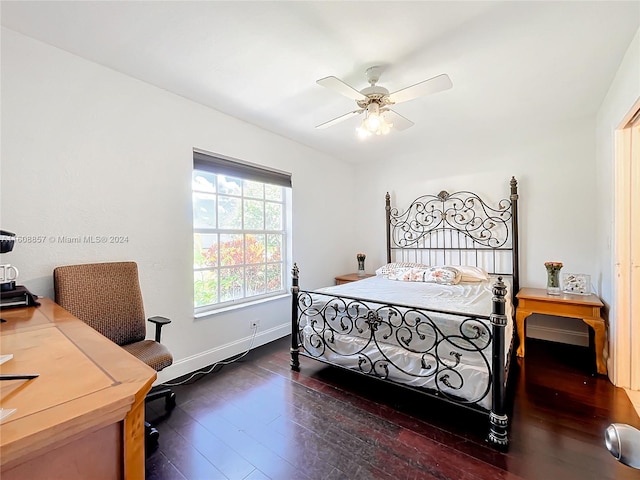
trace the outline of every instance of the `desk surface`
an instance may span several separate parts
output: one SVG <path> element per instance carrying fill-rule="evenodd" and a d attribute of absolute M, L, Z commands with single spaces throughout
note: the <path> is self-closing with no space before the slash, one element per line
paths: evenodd
<path fill-rule="evenodd" d="M 39 300 L 42 306 L 1 310 L 0 317 L 7 321 L 0 324 L 0 352 L 13 355 L 13 359 L 0 366 L 0 372 L 6 374 L 38 373 L 40 377 L 30 380 L 0 381 L 0 407 L 17 410 L 0 423 L 0 464 L 3 470 L 19 465 L 25 458 L 34 457 L 62 444 L 81 438 L 83 434 L 124 420 L 135 405 L 143 405 L 145 396 L 156 377 L 155 371 L 101 335 L 52 301 L 44 298 Z M 144 469 L 144 443 L 138 445 L 126 445 L 125 471 Z"/>

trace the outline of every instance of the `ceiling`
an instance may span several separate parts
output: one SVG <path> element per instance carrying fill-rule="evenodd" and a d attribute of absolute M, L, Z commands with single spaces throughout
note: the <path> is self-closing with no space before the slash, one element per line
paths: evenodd
<path fill-rule="evenodd" d="M 524 128 L 548 122 L 564 122 L 595 114 L 640 23 L 640 2 L 411 1 L 354 2 L 142 1 L 1 1 L 1 19 L 4 26 L 334 156 L 349 161 L 413 152 L 459 129 L 481 131 L 515 124 Z M 313 127 L 356 108 L 355 102 L 316 84 L 318 78 L 334 75 L 359 90 L 367 85 L 364 71 L 373 64 L 386 66 L 379 83 L 391 92 L 446 72 L 454 84 L 450 90 L 397 105 L 394 110 L 416 123 L 411 129 L 361 141 L 354 132 L 359 121 L 356 117 L 322 131 Z"/>

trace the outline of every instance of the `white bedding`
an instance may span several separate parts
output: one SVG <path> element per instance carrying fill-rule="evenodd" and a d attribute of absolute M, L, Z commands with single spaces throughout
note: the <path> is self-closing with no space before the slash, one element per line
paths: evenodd
<path fill-rule="evenodd" d="M 319 289 L 317 292 L 351 296 L 388 303 L 400 303 L 405 305 L 471 314 L 487 316 L 491 315 L 493 293 L 492 288 L 496 280 L 495 278 L 485 282 L 465 282 L 454 285 L 443 285 L 435 283 L 415 282 L 406 282 L 388 279 L 379 275 L 358 281 Z M 508 280 L 503 279 L 503 280 L 509 288 Z"/>
<path fill-rule="evenodd" d="M 333 296 L 349 296 L 371 301 L 353 303 L 346 314 L 344 307 L 350 304 L 324 295 L 313 295 L 313 304 L 300 319 L 304 349 L 312 356 L 356 370 L 375 371 L 377 375 L 397 382 L 438 390 L 443 394 L 462 398 L 489 410 L 491 405 L 490 381 L 491 347 L 488 343 L 491 330 L 490 320 L 462 321 L 466 318 L 442 313 L 407 313 L 412 309 L 403 307 L 394 315 L 389 315 L 389 308 L 380 308 L 384 303 L 461 313 L 468 315 L 490 316 L 492 306 L 492 288 L 496 278 L 483 282 L 448 285 L 419 282 L 402 282 L 375 276 L 355 282 L 321 289 L 315 292 Z M 508 288 L 506 310 L 508 322 L 505 332 L 505 360 L 508 353 L 513 332 L 511 302 Z M 380 322 L 373 326 L 364 318 L 368 309 L 377 310 Z"/>

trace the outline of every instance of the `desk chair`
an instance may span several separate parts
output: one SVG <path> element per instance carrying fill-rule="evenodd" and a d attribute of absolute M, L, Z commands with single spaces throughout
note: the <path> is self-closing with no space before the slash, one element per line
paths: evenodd
<path fill-rule="evenodd" d="M 55 268 L 53 273 L 54 281 L 55 301 L 61 306 L 109 339 L 157 371 L 172 364 L 173 358 L 168 349 L 160 343 L 162 326 L 172 322 L 164 317 L 152 317 L 147 320 L 155 324 L 155 340 L 146 340 L 146 324 L 136 262 L 111 262 L 63 266 Z M 169 388 L 162 387 L 151 389 L 145 400 L 147 402 L 164 397 L 166 411 L 171 411 L 176 405 L 175 394 Z M 145 422 L 147 452 L 156 447 L 159 435 L 157 430 Z"/>

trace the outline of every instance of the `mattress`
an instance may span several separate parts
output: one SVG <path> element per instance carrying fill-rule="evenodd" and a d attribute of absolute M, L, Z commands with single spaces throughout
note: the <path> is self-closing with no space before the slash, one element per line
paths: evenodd
<path fill-rule="evenodd" d="M 301 292 L 299 299 L 299 317 L 300 337 L 304 350 L 312 357 L 396 382 L 432 390 L 459 403 L 470 403 L 487 410 L 491 407 L 491 324 L 487 317 L 491 314 L 494 278 L 489 281 L 452 285 L 418 282 L 402 282 L 376 276 L 355 282 L 320 289 L 310 293 Z M 508 283 L 506 308 L 507 324 L 505 331 L 505 359 L 507 358 L 513 332 L 512 313 Z"/>

